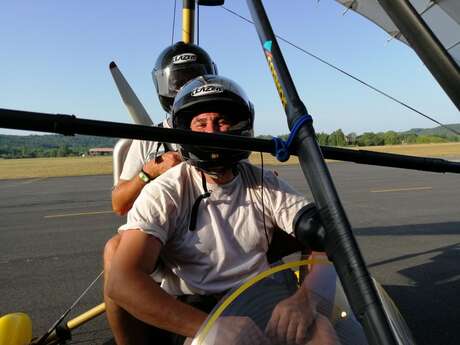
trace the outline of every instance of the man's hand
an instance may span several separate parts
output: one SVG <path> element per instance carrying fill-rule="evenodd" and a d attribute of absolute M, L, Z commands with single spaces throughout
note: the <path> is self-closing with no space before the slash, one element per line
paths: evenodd
<path fill-rule="evenodd" d="M 152 177 L 155 178 L 159 176 L 182 161 L 179 152 L 169 151 L 159 156 L 155 159 L 148 162 L 143 166 L 143 170 Z"/>
<path fill-rule="evenodd" d="M 316 310 L 313 306 L 309 298 L 307 293 L 304 293 L 299 290 L 296 294 L 278 303 L 272 313 L 272 315 L 266 327 L 265 331 L 274 344 L 305 345 L 310 338 L 311 334 L 308 334 L 308 330 L 315 320 L 317 315 Z"/>

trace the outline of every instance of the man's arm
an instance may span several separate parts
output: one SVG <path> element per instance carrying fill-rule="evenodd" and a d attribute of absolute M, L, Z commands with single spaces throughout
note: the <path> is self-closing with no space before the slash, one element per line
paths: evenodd
<path fill-rule="evenodd" d="M 193 337 L 207 317 L 207 314 L 175 299 L 160 288 L 150 276 L 158 259 L 162 245 L 158 239 L 139 230 L 127 230 L 122 233 L 121 240 L 113 259 L 107 285 L 108 295 L 114 302 L 136 318 L 154 326 L 189 337 Z"/>
<path fill-rule="evenodd" d="M 125 215 L 129 210 L 145 185 L 147 184 L 138 177 L 139 176 L 135 176 L 130 180 L 122 180 L 120 179 L 116 186 L 112 189 L 112 205 L 113 211 L 117 214 L 121 216 Z"/>
<path fill-rule="evenodd" d="M 131 208 L 134 202 L 144 187 L 147 183 L 140 179 L 137 173 L 131 180 L 120 180 L 113 190 L 112 193 L 112 207 L 115 213 L 119 215 L 125 215 Z M 155 159 L 145 163 L 142 169 L 153 179 L 159 176 L 172 167 L 180 163 L 181 159 L 179 153 L 170 151 L 163 154 Z"/>

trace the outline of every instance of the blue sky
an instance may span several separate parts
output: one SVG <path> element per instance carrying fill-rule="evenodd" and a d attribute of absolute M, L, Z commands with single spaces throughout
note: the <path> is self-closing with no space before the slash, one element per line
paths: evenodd
<path fill-rule="evenodd" d="M 0 2 L 0 35 L 1 39 L 0 60 L 0 107 L 42 112 L 74 114 L 82 118 L 123 122 L 131 122 L 113 82 L 108 66 L 112 60 L 116 62 L 155 122 L 160 121 L 164 116 L 154 91 L 151 74 L 156 57 L 171 41 L 174 0 L 105 1 L 71 0 L 62 1 L 54 0 L 16 0 Z M 350 11 L 343 16 L 344 8 L 331 0 L 266 0 L 264 4 L 276 33 L 444 123 L 459 123 L 460 119 L 458 111 L 411 49 L 396 40 L 388 41 L 388 35 L 368 20 Z M 433 123 L 408 110 L 287 45 L 279 43 L 301 98 L 314 118 L 316 132 L 330 132 L 340 127 L 345 133 L 369 131 L 404 130 L 416 127 L 435 127 Z M 200 45 L 208 51 L 218 66 L 220 74 L 234 79 L 245 89 L 255 105 L 256 113 L 255 134 L 283 134 L 288 132 L 285 117 L 259 43 L 254 27 L 219 7 L 201 7 L 200 12 Z M 249 18 L 251 18 L 244 0 L 227 0 L 225 6 Z M 175 41 L 180 40 L 181 10 L 182 1 L 177 0 Z M 0 129 L 1 134 L 24 134 L 24 132 Z"/>

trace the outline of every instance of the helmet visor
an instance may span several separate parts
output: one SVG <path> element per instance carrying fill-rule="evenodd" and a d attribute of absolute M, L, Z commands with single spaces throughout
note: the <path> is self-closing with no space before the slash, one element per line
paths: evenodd
<path fill-rule="evenodd" d="M 193 64 L 192 66 L 174 67 L 167 67 L 167 68 L 155 71 L 155 77 L 157 81 L 158 85 L 158 91 L 159 95 L 166 97 L 175 97 L 180 88 L 186 83 L 192 79 L 196 77 L 210 73 L 206 65 L 200 64 Z"/>
<path fill-rule="evenodd" d="M 180 116 L 176 118 L 175 128 L 189 130 L 195 130 L 199 131 L 200 126 L 207 124 L 207 120 L 205 119 L 197 120 L 192 126 L 195 116 L 205 113 L 217 113 L 221 114 L 221 118 L 214 123 L 213 127 L 218 128 L 226 127 L 224 131 L 215 130 L 221 134 L 229 134 L 245 136 L 253 136 L 252 125 L 251 119 L 246 116 L 244 116 L 240 113 L 239 109 L 235 109 L 231 112 L 227 111 L 223 111 L 213 106 L 208 107 L 203 107 L 198 111 L 196 110 L 182 111 Z"/>

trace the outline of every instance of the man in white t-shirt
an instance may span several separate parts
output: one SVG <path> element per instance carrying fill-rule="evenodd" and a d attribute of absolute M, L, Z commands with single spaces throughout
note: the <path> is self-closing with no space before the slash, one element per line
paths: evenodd
<path fill-rule="evenodd" d="M 220 295 L 269 268 L 266 255 L 275 226 L 293 234 L 292 224 L 297 212 L 309 202 L 271 172 L 263 171 L 244 161 L 250 152 L 196 147 L 191 145 L 180 145 L 180 153 L 186 161 L 170 169 L 144 188 L 128 214 L 127 223 L 119 228 L 121 240 L 113 260 L 106 288 L 108 298 L 119 307 L 119 314 L 109 317 L 111 328 L 118 344 L 140 344 L 146 341 L 145 323 L 185 337 L 194 337 L 207 316 L 207 312 L 182 302 L 181 297 Z M 209 75 L 193 79 L 180 90 L 174 102 L 172 115 L 174 128 L 248 136 L 253 136 L 254 110 L 243 90 L 235 83 L 227 78 Z M 316 324 L 316 311 L 303 284 L 295 293 L 277 304 L 265 328 L 266 335 L 259 329 L 260 343 L 268 343 L 269 339 L 291 344 L 306 344 L 309 327 Z M 160 288 L 150 277 L 160 257 L 167 269 Z M 234 339 L 235 325 L 251 324 L 250 320 L 238 318 L 231 320 L 229 327 L 224 327 L 227 343 Z M 324 337 L 316 331 L 317 327 L 312 327 L 312 345 L 324 341 Z M 330 337 L 325 344 L 335 344 L 335 337 Z"/>
<path fill-rule="evenodd" d="M 153 141 L 133 140 L 129 150 L 118 182 L 112 190 L 112 205 L 114 212 L 120 215 L 125 215 L 131 207 L 143 188 L 150 182 L 173 166 L 179 164 L 182 160 L 174 144 L 161 143 Z M 217 74 L 217 67 L 205 50 L 196 45 L 178 42 L 163 50 L 157 59 L 152 74 L 155 87 L 161 105 L 166 112 L 170 113 L 174 98 L 184 83 L 200 75 L 207 74 Z M 108 278 L 112 258 L 116 251 L 121 237 L 117 233 L 105 245 L 103 258 L 104 262 L 104 276 L 105 284 Z M 110 313 L 112 309 L 117 309 L 104 294 L 104 298 L 108 312 L 107 316 L 116 315 L 116 312 Z M 171 127 L 169 117 L 163 121 L 162 126 L 167 128 Z M 161 274 L 157 278 L 161 281 Z"/>

